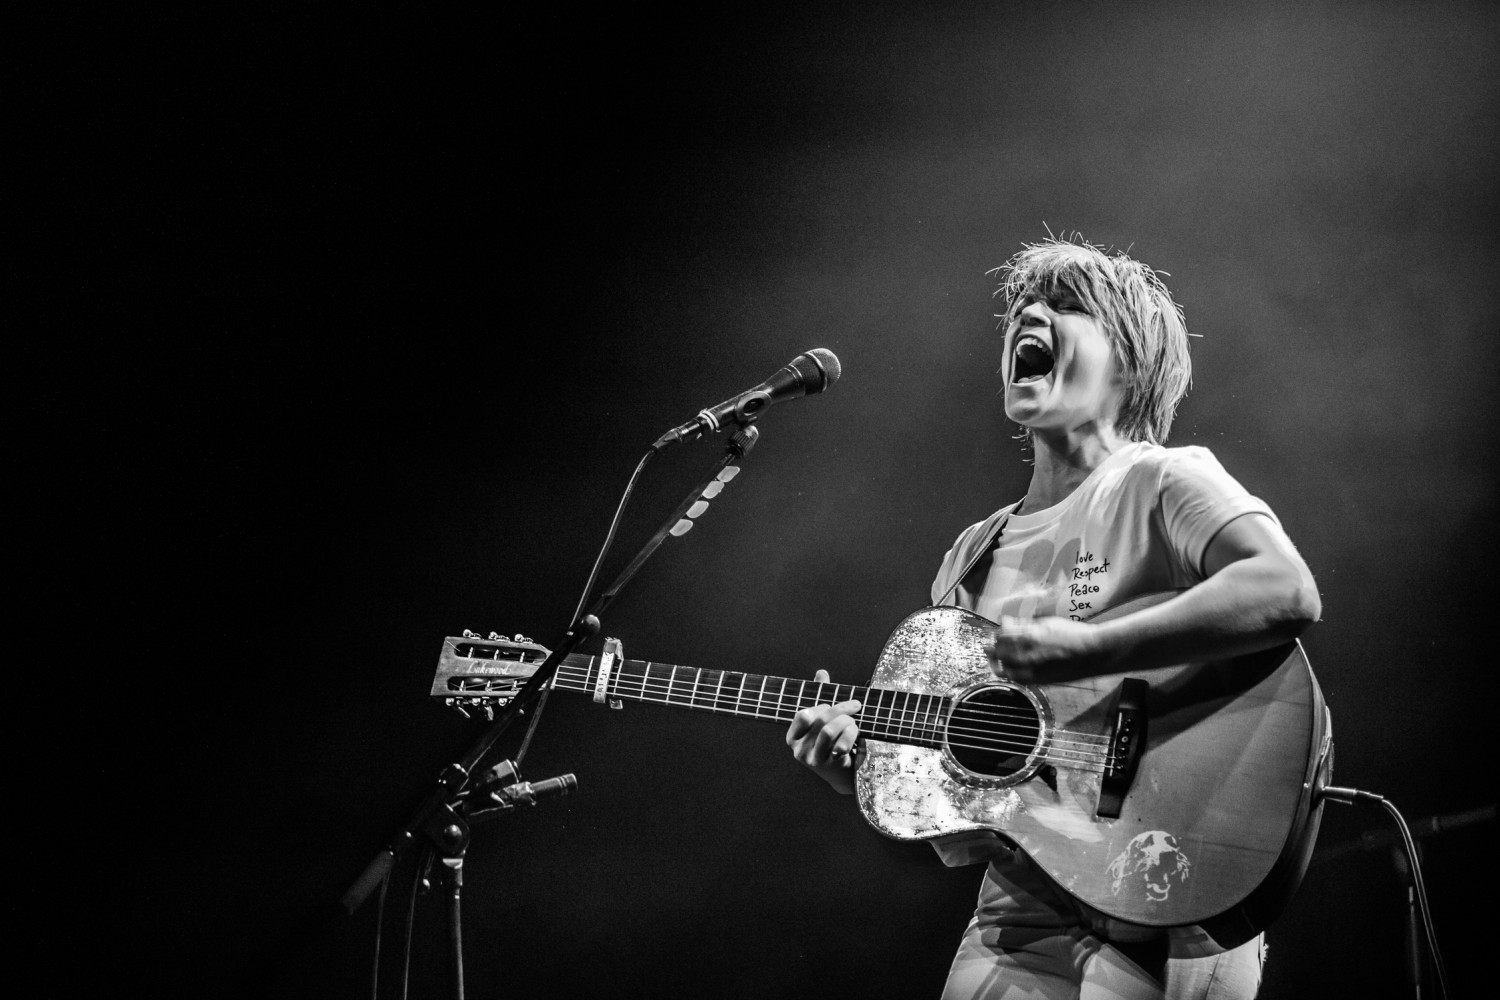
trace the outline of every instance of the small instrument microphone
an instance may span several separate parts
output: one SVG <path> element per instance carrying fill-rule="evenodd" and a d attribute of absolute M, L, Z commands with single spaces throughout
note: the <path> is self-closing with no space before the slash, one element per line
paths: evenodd
<path fill-rule="evenodd" d="M 512 806 L 519 804 L 534 805 L 540 800 L 567 795 L 577 788 L 576 776 L 570 773 L 534 782 L 519 782 L 490 793 L 490 798 L 499 805 Z"/>
<path fill-rule="evenodd" d="M 666 433 L 653 444 L 653 450 L 659 451 L 668 446 L 720 430 L 727 424 L 747 425 L 755 420 L 761 412 L 774 403 L 820 393 L 831 387 L 841 376 L 841 366 L 836 356 L 828 349 L 818 348 L 799 355 L 759 385 L 702 411 L 693 419 Z"/>

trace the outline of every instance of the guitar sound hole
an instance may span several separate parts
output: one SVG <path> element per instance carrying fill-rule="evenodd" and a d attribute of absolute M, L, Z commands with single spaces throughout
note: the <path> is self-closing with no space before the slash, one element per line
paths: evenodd
<path fill-rule="evenodd" d="M 1041 737 L 1041 722 L 1034 704 L 1020 691 L 1005 687 L 990 687 L 974 692 L 955 707 L 947 731 L 948 749 L 962 767 L 976 774 L 998 778 L 1007 778 L 1023 769 Z"/>

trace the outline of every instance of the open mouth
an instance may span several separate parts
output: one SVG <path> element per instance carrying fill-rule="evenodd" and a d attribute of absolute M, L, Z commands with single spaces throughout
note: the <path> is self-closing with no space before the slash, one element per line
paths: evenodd
<path fill-rule="evenodd" d="M 1042 379 L 1054 369 L 1054 356 L 1049 346 L 1039 338 L 1030 334 L 1022 334 L 1017 338 L 1014 349 L 1012 372 L 1012 381 L 1016 383 L 1025 383 Z"/>

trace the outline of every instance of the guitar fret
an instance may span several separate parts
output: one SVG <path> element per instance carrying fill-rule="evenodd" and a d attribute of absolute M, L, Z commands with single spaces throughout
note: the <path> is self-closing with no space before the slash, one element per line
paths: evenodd
<path fill-rule="evenodd" d="M 892 690 L 883 691 L 882 706 L 883 716 L 881 720 L 883 734 L 887 736 L 895 736 L 894 724 L 895 716 L 895 701 L 899 692 Z"/>

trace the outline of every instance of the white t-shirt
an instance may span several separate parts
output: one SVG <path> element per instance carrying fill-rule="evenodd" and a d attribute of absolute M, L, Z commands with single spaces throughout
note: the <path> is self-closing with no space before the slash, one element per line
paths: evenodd
<path fill-rule="evenodd" d="M 954 603 L 993 621 L 1003 614 L 1026 618 L 1061 616 L 1082 620 L 1140 595 L 1188 587 L 1204 579 L 1203 559 L 1211 539 L 1233 519 L 1253 511 L 1275 518 L 1270 508 L 1229 475 L 1208 449 L 1196 446 L 1167 448 L 1138 441 L 1113 453 L 1062 502 L 1040 512 L 1009 516 L 1014 504 L 965 529 L 946 555 L 931 589 L 932 603 Z M 998 547 L 976 567 L 946 602 L 942 600 L 957 579 L 992 541 L 1000 520 L 1006 518 Z"/>
<path fill-rule="evenodd" d="M 1113 453 L 1062 502 L 1037 513 L 1009 516 L 1014 504 L 963 530 L 943 561 L 931 589 L 931 603 L 952 603 L 996 622 L 1002 614 L 1025 618 L 1060 616 L 1081 620 L 1141 595 L 1190 587 L 1204 579 L 1203 560 L 1210 541 L 1228 522 L 1248 513 L 1274 514 L 1264 502 L 1250 495 L 1203 446 L 1168 448 L 1147 443 L 1133 443 Z M 1007 854 L 994 834 L 982 831 L 936 838 L 931 843 L 946 865 L 959 866 L 1003 857 Z M 999 543 L 989 558 L 976 560 L 994 541 L 995 528 L 1006 518 Z M 948 597 L 948 592 L 972 564 L 965 580 Z"/>

